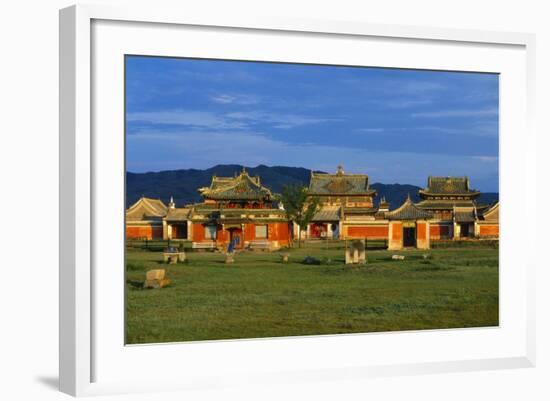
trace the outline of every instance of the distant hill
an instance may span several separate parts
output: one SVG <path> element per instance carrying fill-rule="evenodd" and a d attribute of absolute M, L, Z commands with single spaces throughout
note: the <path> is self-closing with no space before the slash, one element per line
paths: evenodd
<path fill-rule="evenodd" d="M 190 169 L 143 173 L 127 173 L 127 206 L 132 204 L 143 195 L 153 198 L 159 198 L 167 203 L 172 195 L 177 206 L 201 201 L 201 197 L 197 190 L 198 188 L 210 185 L 212 176 L 234 176 L 242 171 L 243 165 L 217 165 L 211 168 L 203 170 Z M 311 171 L 305 168 L 276 166 L 270 167 L 263 165 L 245 168 L 251 176 L 260 175 L 261 183 L 275 193 L 280 192 L 284 184 L 299 184 L 308 185 Z"/>
<path fill-rule="evenodd" d="M 217 165 L 211 168 L 203 170 L 193 169 L 188 169 L 142 173 L 127 173 L 127 207 L 135 202 L 142 196 L 160 199 L 167 204 L 172 195 L 177 206 L 202 201 L 197 189 L 201 187 L 209 186 L 213 175 L 222 176 L 234 176 L 242 171 L 243 165 Z M 276 193 L 282 190 L 283 185 L 294 184 L 309 185 L 311 170 L 299 167 L 270 166 L 260 165 L 256 167 L 245 167 L 251 176 L 260 175 L 261 183 Z M 390 184 L 374 183 L 369 186 L 377 191 L 376 204 L 382 196 L 390 203 L 390 209 L 400 206 L 409 194 L 414 201 L 419 201 L 418 191 L 421 187 L 405 184 Z M 498 193 L 482 193 L 478 199 L 478 203 L 491 204 L 498 199 Z"/>

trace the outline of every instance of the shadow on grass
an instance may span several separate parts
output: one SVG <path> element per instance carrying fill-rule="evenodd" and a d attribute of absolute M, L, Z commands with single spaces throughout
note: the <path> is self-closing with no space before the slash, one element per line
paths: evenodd
<path fill-rule="evenodd" d="M 127 279 L 126 281 L 127 285 L 128 283 L 132 289 L 143 289 L 143 282 L 141 281 Z"/>
<path fill-rule="evenodd" d="M 444 271 L 451 271 L 456 270 L 454 267 L 444 266 L 439 265 L 435 264 L 419 262 L 425 266 L 420 266 L 416 267 L 412 270 L 416 272 L 425 272 Z"/>

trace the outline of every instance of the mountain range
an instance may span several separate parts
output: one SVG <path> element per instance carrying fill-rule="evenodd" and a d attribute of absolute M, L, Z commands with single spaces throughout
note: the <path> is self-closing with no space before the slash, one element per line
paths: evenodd
<path fill-rule="evenodd" d="M 242 171 L 243 165 L 218 165 L 204 170 L 196 169 L 185 169 L 156 172 L 138 173 L 126 172 L 126 197 L 127 207 L 133 204 L 142 196 L 161 199 L 166 205 L 172 195 L 177 207 L 201 201 L 201 197 L 197 190 L 201 187 L 209 186 L 213 175 L 220 176 L 234 176 Z M 260 175 L 261 183 L 275 193 L 281 192 L 284 185 L 297 184 L 308 186 L 312 170 L 300 167 L 271 166 L 259 165 L 255 167 L 245 167 L 248 173 L 252 176 Z M 390 184 L 374 183 L 369 186 L 377 191 L 376 204 L 383 196 L 390 204 L 390 209 L 394 209 L 402 204 L 409 194 L 414 202 L 420 199 L 417 194 L 420 187 L 407 184 Z M 498 200 L 498 193 L 490 192 L 482 193 L 476 201 L 480 204 L 491 204 Z"/>

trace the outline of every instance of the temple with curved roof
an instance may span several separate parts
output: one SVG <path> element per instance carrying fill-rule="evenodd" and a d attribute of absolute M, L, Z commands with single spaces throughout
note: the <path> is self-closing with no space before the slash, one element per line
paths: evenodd
<path fill-rule="evenodd" d="M 479 205 L 476 200 L 481 195 L 479 191 L 471 188 L 469 177 L 429 176 L 426 188 L 419 190 L 418 194 L 421 198 L 421 201 L 417 203 L 418 207 L 433 213 L 433 218 L 430 235 L 432 239 L 470 238 L 478 235 L 475 222 L 477 218 L 478 211 L 488 205 Z"/>
<path fill-rule="evenodd" d="M 403 204 L 395 210 L 386 212 L 384 215 L 388 222 L 389 227 L 388 234 L 388 249 L 401 249 L 405 247 L 414 247 L 420 249 L 426 249 L 430 248 L 430 222 L 429 220 L 433 218 L 433 214 L 420 208 L 414 204 L 409 195 Z"/>
<path fill-rule="evenodd" d="M 261 185 L 259 176 L 251 177 L 243 167 L 242 173 L 234 177 L 221 177 L 213 176 L 209 187 L 198 188 L 198 190 L 204 198 L 206 203 L 218 203 L 226 205 L 232 205 L 244 207 L 256 204 L 255 206 L 269 204 L 272 200 L 272 194 L 269 189 Z"/>
<path fill-rule="evenodd" d="M 339 165 L 333 174 L 328 173 L 312 172 L 308 189 L 308 196 L 319 198 L 321 207 L 304 235 L 308 238 L 346 238 L 385 237 L 387 233 L 387 226 L 381 225 L 375 221 L 378 209 L 374 207 L 374 198 L 377 192 L 369 187 L 369 176 L 365 174 L 351 174 L 345 172 L 343 166 Z"/>
<path fill-rule="evenodd" d="M 167 212 L 168 207 L 159 199 L 154 199 L 143 196 L 126 210 L 126 234 L 127 238 L 151 239 L 158 238 L 163 236 L 163 219 Z"/>
<path fill-rule="evenodd" d="M 383 197 L 377 207 L 373 206 L 376 191 L 370 188 L 368 174 L 347 174 L 341 165 L 334 174 L 312 172 L 307 192 L 310 198 L 319 198 L 320 206 L 305 230 L 301 234 L 301 238 L 334 240 L 365 239 L 385 240 L 388 249 L 400 249 L 404 247 L 429 248 L 432 241 L 466 239 L 499 238 L 499 204 L 482 205 L 477 202 L 480 192 L 471 188 L 468 177 L 429 177 L 427 187 L 419 190 L 420 202 L 414 203 L 409 196 L 400 206 L 392 210 Z M 234 249 L 276 249 L 289 245 L 293 237 L 298 237 L 298 225 L 288 220 L 283 205 L 276 205 L 272 191 L 262 184 L 258 176 L 253 177 L 244 169 L 232 177 L 212 177 L 210 185 L 197 189 L 203 198 L 202 202 L 177 208 L 172 198 L 166 206 L 160 199 L 142 197 L 126 211 L 126 238 L 178 240 L 192 241 L 195 248 L 223 248 L 231 244 Z"/>
<path fill-rule="evenodd" d="M 244 168 L 239 174 L 233 177 L 221 177 L 213 176 L 210 186 L 197 189 L 204 198 L 202 203 L 193 205 L 189 218 L 190 224 L 192 229 L 190 237 L 193 241 L 193 246 L 197 248 L 206 248 L 225 247 L 231 244 L 236 249 L 250 248 L 277 249 L 290 243 L 290 226 L 284 210 L 274 206 L 273 196 L 271 190 L 261 184 L 260 177 L 251 177 Z"/>

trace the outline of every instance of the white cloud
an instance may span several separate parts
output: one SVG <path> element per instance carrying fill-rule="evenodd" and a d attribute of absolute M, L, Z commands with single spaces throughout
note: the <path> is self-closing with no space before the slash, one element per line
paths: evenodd
<path fill-rule="evenodd" d="M 221 130 L 230 129 L 250 129 L 255 124 L 267 124 L 278 129 L 289 129 L 302 126 L 337 121 L 341 121 L 341 119 L 335 118 L 321 118 L 295 114 L 289 114 L 258 111 L 250 111 L 226 113 L 225 114 L 202 111 L 169 110 L 167 111 L 143 112 L 135 112 L 127 114 L 127 121 L 132 122 L 145 122 L 153 124 L 166 124 L 187 126 L 193 128 L 200 128 Z M 224 101 L 231 101 L 225 98 Z"/>
<path fill-rule="evenodd" d="M 380 133 L 385 131 L 385 129 L 383 128 L 359 128 L 354 130 L 354 132 L 375 133 Z"/>
<path fill-rule="evenodd" d="M 259 103 L 259 97 L 252 95 L 238 95 L 220 94 L 209 98 L 214 102 L 220 104 L 227 104 L 248 105 L 255 104 Z"/>
<path fill-rule="evenodd" d="M 490 163 L 497 163 L 499 159 L 497 156 L 485 156 L 481 155 L 483 156 L 471 156 L 472 159 L 479 161 Z"/>
<path fill-rule="evenodd" d="M 371 93 L 378 93 L 398 95 L 429 95 L 448 89 L 447 86 L 437 82 L 428 81 L 424 81 L 416 79 L 401 80 L 389 79 L 350 78 L 340 79 L 341 84 L 352 86 L 356 88 L 363 89 Z"/>
<path fill-rule="evenodd" d="M 428 105 L 433 103 L 433 101 L 429 99 L 411 99 L 407 100 L 403 99 L 396 99 L 385 103 L 383 104 L 389 108 L 398 109 L 414 108 L 413 107 Z"/>
<path fill-rule="evenodd" d="M 446 86 L 440 83 L 428 81 L 411 80 L 403 84 L 399 84 L 400 89 L 399 91 L 404 93 L 408 93 L 415 94 L 429 92 L 440 91 L 447 88 Z"/>
<path fill-rule="evenodd" d="M 132 122 L 146 122 L 154 124 L 162 124 L 183 125 L 197 128 L 220 129 L 241 129 L 247 127 L 243 123 L 236 121 L 231 121 L 216 113 L 199 111 L 169 110 L 171 111 L 143 112 L 127 113 L 127 121 Z"/>
<path fill-rule="evenodd" d="M 143 171 L 141 161 L 137 156 L 142 154 L 143 149 L 148 151 L 151 162 L 147 163 L 147 170 L 160 170 L 184 168 L 207 168 L 217 164 L 240 164 L 254 166 L 259 164 L 301 167 L 325 171 L 333 171 L 340 162 L 348 173 L 367 173 L 371 178 L 371 182 L 397 183 L 406 183 L 424 186 L 428 175 L 454 176 L 469 176 L 474 186 L 479 187 L 479 183 L 484 183 L 484 187 L 494 184 L 494 189 L 498 187 L 498 158 L 490 156 L 438 155 L 407 152 L 395 152 L 369 151 L 363 148 L 310 144 L 292 144 L 274 139 L 260 132 L 196 131 L 179 131 L 167 132 L 143 131 L 128 137 L 128 171 Z M 131 155 L 136 155 L 135 161 Z"/>
<path fill-rule="evenodd" d="M 309 125 L 330 122 L 342 121 L 342 119 L 329 117 L 323 118 L 292 114 L 278 113 L 258 111 L 247 111 L 241 112 L 228 113 L 226 116 L 233 119 L 244 121 L 249 121 L 255 123 L 272 123 L 274 128 L 285 129 L 293 128 L 299 126 Z"/>
<path fill-rule="evenodd" d="M 487 109 L 474 109 L 462 110 L 458 109 L 434 111 L 430 112 L 420 112 L 411 114 L 412 117 L 429 118 L 436 118 L 459 117 L 475 117 L 498 116 L 498 108 L 489 108 Z"/>
<path fill-rule="evenodd" d="M 470 126 L 466 128 L 453 128 L 445 126 L 422 126 L 414 127 L 414 131 L 421 132 L 432 132 L 441 134 L 458 135 L 468 136 L 485 137 L 491 137 L 498 136 L 498 123 L 497 122 L 493 123 L 477 123 Z"/>
<path fill-rule="evenodd" d="M 227 95 L 221 94 L 223 95 L 219 95 L 211 97 L 211 100 L 215 102 L 216 103 L 226 104 L 230 104 L 234 102 L 237 99 L 233 96 Z"/>

